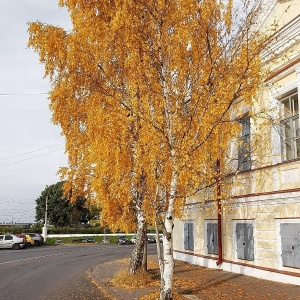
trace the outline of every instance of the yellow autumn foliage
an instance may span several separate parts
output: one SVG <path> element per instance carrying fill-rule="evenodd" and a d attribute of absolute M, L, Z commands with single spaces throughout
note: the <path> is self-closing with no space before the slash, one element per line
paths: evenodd
<path fill-rule="evenodd" d="M 150 223 L 154 220 L 155 213 L 160 212 L 164 216 L 168 213 L 179 215 L 181 206 L 186 197 L 194 193 L 199 187 L 213 185 L 216 180 L 215 160 L 225 155 L 230 140 L 238 135 L 240 128 L 232 109 L 238 99 L 243 99 L 244 105 L 250 107 L 265 74 L 261 68 L 260 55 L 266 46 L 266 38 L 250 22 L 256 17 L 253 12 L 245 22 L 238 23 L 232 1 L 214 0 L 153 0 L 147 1 L 97 0 L 60 0 L 58 4 L 68 9 L 73 25 L 71 32 L 66 32 L 61 28 L 39 22 L 29 23 L 29 46 L 39 53 L 40 60 L 45 66 L 45 75 L 51 79 L 50 105 L 53 115 L 53 122 L 60 125 L 66 140 L 66 150 L 68 154 L 68 168 L 61 168 L 61 174 L 67 179 L 66 190 L 72 190 L 72 195 L 83 194 L 91 198 L 101 206 L 102 220 L 113 229 L 131 230 L 135 225 L 133 193 L 143 192 L 143 207 Z"/>

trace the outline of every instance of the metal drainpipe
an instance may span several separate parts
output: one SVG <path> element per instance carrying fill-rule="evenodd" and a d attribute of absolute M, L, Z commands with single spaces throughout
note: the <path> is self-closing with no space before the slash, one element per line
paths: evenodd
<path fill-rule="evenodd" d="M 222 212 L 221 197 L 221 193 L 220 174 L 220 160 L 218 157 L 217 162 L 217 198 L 218 204 L 217 202 L 218 218 L 217 220 L 218 224 L 218 260 L 216 263 L 218 267 L 223 261 L 222 252 Z"/>

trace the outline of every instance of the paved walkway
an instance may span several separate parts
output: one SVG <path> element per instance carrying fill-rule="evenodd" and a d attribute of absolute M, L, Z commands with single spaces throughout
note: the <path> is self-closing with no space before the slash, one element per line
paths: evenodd
<path fill-rule="evenodd" d="M 278 283 L 239 274 L 236 274 L 216 269 L 210 269 L 192 265 L 180 261 L 176 261 L 174 275 L 174 291 L 184 296 L 186 299 L 195 300 L 201 299 L 202 300 L 246 300 L 300 300 L 300 286 Z M 118 260 L 95 266 L 89 271 L 89 276 L 94 284 L 96 284 L 101 291 L 105 296 L 105 300 L 134 300 L 149 294 L 160 289 L 157 287 L 150 287 L 143 289 L 126 290 L 126 289 L 114 286 L 110 281 L 118 271 L 128 267 L 128 262 L 122 260 Z M 149 260 L 156 260 L 156 256 L 150 256 Z"/>

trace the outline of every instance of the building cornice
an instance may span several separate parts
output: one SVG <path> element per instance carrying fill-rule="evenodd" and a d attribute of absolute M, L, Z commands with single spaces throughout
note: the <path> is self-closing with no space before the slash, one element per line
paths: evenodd
<path fill-rule="evenodd" d="M 262 56 L 262 60 L 266 63 L 268 63 L 273 60 L 273 57 L 280 57 L 284 55 L 282 53 L 290 51 L 289 55 L 290 59 L 294 55 L 293 60 L 296 60 L 297 57 L 299 57 L 298 52 L 293 55 L 293 51 L 290 50 L 291 48 L 300 43 L 300 14 L 293 19 L 279 30 L 280 31 L 276 32 L 272 39 L 273 39 L 268 48 Z M 276 70 L 273 71 L 276 72 Z"/>
<path fill-rule="evenodd" d="M 300 41 L 300 15 L 299 15 L 293 19 L 280 29 L 275 35 L 275 39 L 271 46 L 271 51 L 273 51 L 277 54 L 281 53 L 287 49 L 298 41 Z"/>
<path fill-rule="evenodd" d="M 272 72 L 271 73 L 265 81 L 266 82 L 270 83 L 275 82 L 289 75 L 295 71 L 296 69 L 300 68 L 300 54 L 298 54 L 292 61 L 282 66 L 281 66 Z"/>

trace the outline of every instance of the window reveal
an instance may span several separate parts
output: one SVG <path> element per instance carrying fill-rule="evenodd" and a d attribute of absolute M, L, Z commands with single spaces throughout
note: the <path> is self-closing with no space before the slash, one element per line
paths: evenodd
<path fill-rule="evenodd" d="M 216 223 L 207 223 L 207 253 L 210 254 L 218 254 L 218 224 Z"/>
<path fill-rule="evenodd" d="M 254 260 L 254 244 L 253 229 L 253 225 L 248 223 L 237 223 L 236 226 L 236 233 L 237 253 L 237 258 L 240 259 L 252 261 Z"/>
<path fill-rule="evenodd" d="M 242 126 L 241 133 L 241 142 L 239 146 L 238 153 L 238 165 L 239 169 L 243 171 L 250 170 L 251 166 L 251 162 L 250 141 L 250 117 L 245 117 L 239 120 L 239 122 Z"/>
<path fill-rule="evenodd" d="M 184 249 L 187 250 L 194 250 L 194 223 L 188 222 L 184 224 Z"/>
<path fill-rule="evenodd" d="M 282 138 L 282 142 L 283 160 L 288 160 L 298 158 L 300 157 L 300 144 L 299 111 L 299 106 L 298 93 L 294 93 L 282 99 L 281 101 L 283 108 L 283 118 L 281 121 L 281 126 L 282 132 L 281 136 Z"/>

